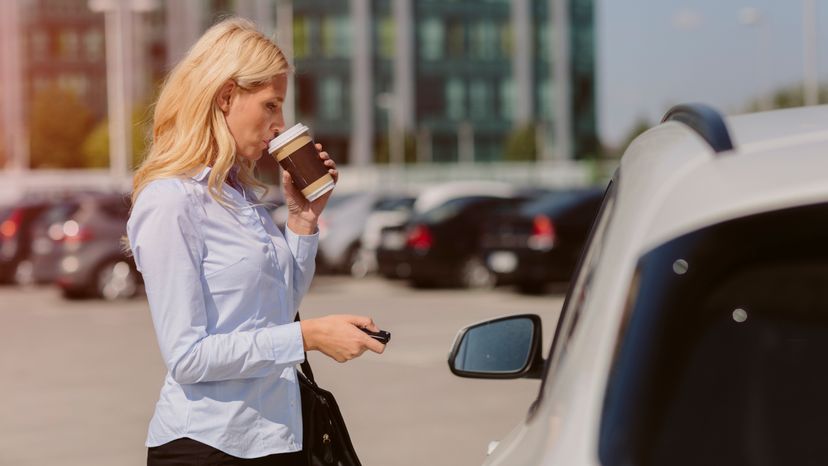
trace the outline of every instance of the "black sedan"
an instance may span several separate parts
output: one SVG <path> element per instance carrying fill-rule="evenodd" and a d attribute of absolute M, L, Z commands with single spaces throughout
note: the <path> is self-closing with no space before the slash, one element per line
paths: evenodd
<path fill-rule="evenodd" d="M 522 196 L 509 198 L 479 195 L 456 198 L 411 219 L 406 227 L 405 250 L 410 268 L 409 275 L 412 284 L 419 287 L 430 286 L 458 286 L 468 288 L 485 288 L 495 285 L 495 278 L 482 261 L 479 252 L 479 242 L 483 227 L 489 217 L 500 212 L 516 209 L 519 204 L 528 198 Z"/>
<path fill-rule="evenodd" d="M 496 275 L 498 282 L 515 284 L 522 293 L 541 293 L 550 282 L 567 282 L 573 272 L 590 229 L 602 201 L 603 190 L 599 189 L 583 190 L 552 193 L 525 204 L 515 212 L 494 217 L 487 224 L 481 239 L 481 252 L 487 266 Z"/>

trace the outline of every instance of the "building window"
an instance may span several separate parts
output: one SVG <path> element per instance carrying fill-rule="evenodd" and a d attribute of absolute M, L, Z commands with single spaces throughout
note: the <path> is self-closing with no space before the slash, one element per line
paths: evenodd
<path fill-rule="evenodd" d="M 349 18 L 344 16 L 341 16 L 335 19 L 336 29 L 337 56 L 344 58 L 348 58 L 351 56 L 352 48 L 352 35 L 351 22 Z"/>
<path fill-rule="evenodd" d="M 500 29 L 499 46 L 500 52 L 500 56 L 504 57 L 508 57 L 512 56 L 513 50 L 513 44 L 514 38 L 512 26 L 510 22 L 506 22 L 501 25 Z"/>
<path fill-rule="evenodd" d="M 77 60 L 79 48 L 79 40 L 77 32 L 70 30 L 61 31 L 59 38 L 59 56 L 63 59 L 71 61 Z"/>
<path fill-rule="evenodd" d="M 322 17 L 320 30 L 321 34 L 322 56 L 329 58 L 336 56 L 338 50 L 336 42 L 337 38 L 336 24 L 335 19 L 329 16 Z"/>
<path fill-rule="evenodd" d="M 311 53 L 311 48 L 310 44 L 312 43 L 310 22 L 307 17 L 296 16 L 293 21 L 294 49 L 294 56 L 296 59 L 307 58 Z"/>
<path fill-rule="evenodd" d="M 322 113 L 323 118 L 329 120 L 335 120 L 342 117 L 342 82 L 339 78 L 333 77 L 328 77 L 323 79 L 321 83 Z"/>
<path fill-rule="evenodd" d="M 450 21 L 448 25 L 447 43 L 448 55 L 451 58 L 463 58 L 465 54 L 465 25 L 459 21 Z"/>
<path fill-rule="evenodd" d="M 447 117 L 453 120 L 462 120 L 466 117 L 465 106 L 465 97 L 466 89 L 465 84 L 461 79 L 453 78 L 446 83 L 446 100 L 447 104 L 446 109 L 446 113 Z"/>
<path fill-rule="evenodd" d="M 92 62 L 96 62 L 101 60 L 103 56 L 103 37 L 101 31 L 96 29 L 87 32 L 84 37 L 84 42 L 85 54 L 88 61 Z"/>
<path fill-rule="evenodd" d="M 496 58 L 496 54 L 498 50 L 498 28 L 492 21 L 485 20 L 475 23 L 472 27 L 470 33 L 470 55 L 474 58 L 482 60 L 490 60 Z"/>
<path fill-rule="evenodd" d="M 351 37 L 350 22 L 347 17 L 340 17 L 326 16 L 321 21 L 321 34 L 322 52 L 323 56 L 330 58 L 338 57 L 345 58 L 349 57 L 351 52 Z"/>
<path fill-rule="evenodd" d="M 382 17 L 378 23 L 377 28 L 377 38 L 376 49 L 380 58 L 385 59 L 390 59 L 394 57 L 395 53 L 395 33 L 394 24 L 391 17 Z"/>
<path fill-rule="evenodd" d="M 48 58 L 49 50 L 49 36 L 47 32 L 41 30 L 37 30 L 31 34 L 31 52 L 34 60 L 39 61 L 45 60 Z"/>
<path fill-rule="evenodd" d="M 438 60 L 442 58 L 445 38 L 444 26 L 441 20 L 437 18 L 428 18 L 421 23 L 420 30 L 420 47 L 421 55 L 424 60 Z"/>
<path fill-rule="evenodd" d="M 485 119 L 491 117 L 491 91 L 490 93 L 489 83 L 483 80 L 476 80 L 471 83 L 469 91 L 470 93 L 470 114 L 477 119 Z"/>
<path fill-rule="evenodd" d="M 553 85 L 552 81 L 547 79 L 542 82 L 539 87 L 539 99 L 538 106 L 539 110 L 538 114 L 546 121 L 551 121 L 553 116 L 554 98 L 555 98 Z"/>
<path fill-rule="evenodd" d="M 515 96 L 514 81 L 511 79 L 504 79 L 500 85 L 500 112 L 503 119 L 508 120 L 514 120 L 514 104 Z"/>

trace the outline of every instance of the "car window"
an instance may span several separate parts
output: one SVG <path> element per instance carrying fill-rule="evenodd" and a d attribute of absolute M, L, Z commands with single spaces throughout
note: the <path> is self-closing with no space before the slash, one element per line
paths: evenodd
<path fill-rule="evenodd" d="M 554 378 L 554 374 L 565 356 L 572 335 L 577 326 L 583 306 L 591 290 L 592 281 L 603 247 L 608 224 L 613 212 L 614 201 L 617 181 L 617 177 L 607 187 L 602 205 L 586 244 L 578 266 L 561 310 L 550 350 L 546 359 L 539 396 L 532 408 L 531 413 L 544 396 L 547 382 Z"/>
<path fill-rule="evenodd" d="M 417 216 L 415 222 L 435 223 L 439 223 L 454 217 L 464 209 L 471 205 L 494 199 L 490 197 L 474 196 L 451 199 L 437 207 L 436 207 Z"/>
<path fill-rule="evenodd" d="M 547 194 L 537 199 L 525 203 L 521 208 L 521 214 L 531 217 L 540 214 L 547 214 L 566 209 L 579 201 L 584 195 L 576 191 L 562 191 L 553 193 Z"/>
<path fill-rule="evenodd" d="M 35 224 L 39 227 L 47 227 L 53 224 L 64 222 L 72 217 L 79 207 L 76 202 L 61 202 L 50 207 L 39 216 Z"/>
<path fill-rule="evenodd" d="M 821 464 L 828 455 L 828 445 L 823 439 L 825 418 L 828 414 L 828 373 L 822 369 L 828 349 L 828 225 L 824 221 L 828 211 L 828 203 L 775 211 L 732 220 L 691 232 L 653 249 L 640 259 L 607 388 L 601 426 L 599 454 L 602 465 L 643 464 L 695 465 L 700 464 Z"/>
<path fill-rule="evenodd" d="M 411 211 L 416 198 L 386 198 L 378 201 L 373 208 L 374 211 Z"/>

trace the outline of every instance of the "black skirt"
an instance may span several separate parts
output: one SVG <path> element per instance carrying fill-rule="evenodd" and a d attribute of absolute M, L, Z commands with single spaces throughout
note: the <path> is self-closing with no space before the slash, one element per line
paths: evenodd
<path fill-rule="evenodd" d="M 156 447 L 148 447 L 147 466 L 233 466 L 237 465 L 252 466 L 307 466 L 307 462 L 303 452 L 276 454 L 258 458 L 246 459 L 233 456 L 195 440 L 184 437 Z"/>

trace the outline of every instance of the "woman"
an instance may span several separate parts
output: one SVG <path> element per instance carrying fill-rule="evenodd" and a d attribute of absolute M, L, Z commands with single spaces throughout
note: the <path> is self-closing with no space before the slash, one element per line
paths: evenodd
<path fill-rule="evenodd" d="M 155 107 L 152 145 L 145 160 L 134 176 L 133 207 L 127 229 L 136 264 L 144 277 L 151 314 L 167 373 L 148 432 L 148 465 L 191 464 L 240 464 L 301 465 L 303 461 L 301 406 L 295 366 L 304 360 L 304 351 L 318 350 L 342 363 L 370 350 L 380 354 L 385 348 L 359 329 L 378 330 L 369 317 L 337 315 L 294 322 L 298 307 L 312 280 L 318 239 L 316 223 L 331 193 L 309 203 L 292 184 L 289 173 L 283 173 L 284 195 L 290 210 L 284 236 L 257 202 L 254 191 L 265 187 L 254 178 L 253 168 L 270 141 L 285 125 L 282 113 L 289 67 L 281 50 L 246 20 L 228 19 L 209 29 L 168 76 Z M 336 181 L 338 175 L 334 161 L 317 145 L 321 158 Z"/>

